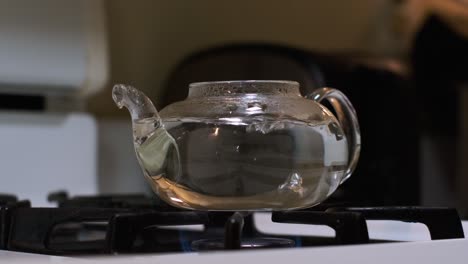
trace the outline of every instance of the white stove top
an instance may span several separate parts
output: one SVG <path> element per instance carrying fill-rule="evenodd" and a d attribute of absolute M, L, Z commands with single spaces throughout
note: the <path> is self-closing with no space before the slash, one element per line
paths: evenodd
<path fill-rule="evenodd" d="M 446 263 L 454 264 L 459 263 L 466 263 L 468 256 L 468 239 L 455 239 L 451 240 L 428 241 L 422 242 L 409 242 L 386 244 L 374 244 L 350 246 L 337 246 L 304 248 L 256 250 L 248 251 L 197 253 L 157 254 L 115 256 L 79 257 L 61 257 L 3 251 L 0 251 L 0 263 L 112 263 L 116 264 L 121 263 L 181 263 L 202 264 L 259 263 L 287 263 L 293 261 L 297 263 L 345 263 L 349 264 L 378 263 L 382 264 L 391 263 Z"/>
<path fill-rule="evenodd" d="M 93 256 L 61 257 L 5 251 L 0 251 L 0 263 L 119 263 L 183 263 L 198 264 L 221 263 L 225 264 L 234 263 L 285 263 L 293 261 L 297 263 L 338 263 L 342 264 L 363 263 L 446 263 L 468 263 L 468 239 L 458 239 L 431 241 L 425 225 L 401 223 L 394 221 L 367 221 L 370 237 L 376 239 L 384 239 L 404 241 L 410 242 L 337 246 L 279 249 L 268 249 L 241 251 L 226 251 L 195 253 L 157 254 L 118 255 L 106 256 Z M 262 214 L 256 217 L 255 222 L 259 224 L 260 231 L 279 234 L 285 233 L 307 235 L 333 236 L 333 230 L 319 226 L 308 226 L 292 224 L 287 225 L 271 223 L 268 214 Z M 468 221 L 463 223 L 466 237 L 468 234 Z"/>

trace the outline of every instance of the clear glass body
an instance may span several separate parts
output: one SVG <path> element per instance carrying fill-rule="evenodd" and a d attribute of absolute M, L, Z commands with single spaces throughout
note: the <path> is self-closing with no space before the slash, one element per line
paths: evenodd
<path fill-rule="evenodd" d="M 158 114 L 147 98 L 135 89 L 114 91 L 114 99 L 120 107 L 125 106 L 132 112 L 136 154 L 146 177 L 154 190 L 163 200 L 177 207 L 201 210 L 279 210 L 294 209 L 312 206 L 325 200 L 352 171 L 350 164 L 356 160 L 356 129 L 350 129 L 351 133 L 347 135 L 333 114 L 317 102 L 301 97 L 297 83 L 288 81 L 228 81 L 224 82 L 196 83 L 191 85 L 189 95 L 186 100 L 169 105 Z M 354 111 L 342 111 L 342 118 L 349 120 L 348 114 Z M 326 91 L 316 94 L 317 99 L 326 96 Z"/>

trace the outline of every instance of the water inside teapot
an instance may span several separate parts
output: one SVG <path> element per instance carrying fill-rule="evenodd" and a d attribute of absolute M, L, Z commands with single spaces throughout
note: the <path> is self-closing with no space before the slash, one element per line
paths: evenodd
<path fill-rule="evenodd" d="M 179 205 L 186 208 L 221 210 L 253 209 L 270 208 L 299 208 L 307 205 L 319 203 L 336 189 L 345 171 L 348 160 L 347 142 L 340 127 L 333 121 L 317 123 L 306 123 L 301 121 L 262 117 L 258 120 L 251 120 L 247 123 L 239 118 L 230 118 L 213 120 L 185 118 L 163 120 L 165 129 L 158 129 L 147 138 L 135 144 L 138 157 L 144 168 L 146 176 L 155 192 L 163 199 L 175 202 L 180 201 Z M 184 197 L 183 201 L 176 197 Z"/>

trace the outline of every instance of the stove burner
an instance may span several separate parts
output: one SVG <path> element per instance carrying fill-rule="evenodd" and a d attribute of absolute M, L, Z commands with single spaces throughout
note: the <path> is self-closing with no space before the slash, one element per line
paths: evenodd
<path fill-rule="evenodd" d="M 279 223 L 294 223 L 329 226 L 335 230 L 335 238 L 325 237 L 274 235 L 263 234 L 255 227 L 252 215 L 248 213 L 193 211 L 182 210 L 171 207 L 158 200 L 141 195 L 89 196 L 69 198 L 66 193 L 55 193 L 49 197 L 60 204 L 58 208 L 32 208 L 28 200 L 18 201 L 15 196 L 0 194 L 0 249 L 57 255 L 109 253 L 162 252 L 175 252 L 195 250 L 221 249 L 228 250 L 254 248 L 329 245 L 358 244 L 373 242 L 386 242 L 369 239 L 366 220 L 393 220 L 422 223 L 427 226 L 432 239 L 451 239 L 464 237 L 462 225 L 456 209 L 447 208 L 407 207 L 340 207 L 335 204 L 328 206 L 324 204 L 310 209 L 272 213 L 272 221 Z M 204 225 L 204 231 L 185 230 L 178 227 L 166 228 L 174 225 Z"/>
<path fill-rule="evenodd" d="M 258 237 L 256 238 L 248 238 L 242 239 L 240 245 L 240 249 L 268 248 L 278 248 L 295 247 L 295 242 L 290 239 L 267 237 Z M 222 239 L 203 239 L 192 242 L 191 247 L 192 245 L 192 250 L 196 251 L 217 250 L 221 250 L 225 249 L 225 241 Z"/>

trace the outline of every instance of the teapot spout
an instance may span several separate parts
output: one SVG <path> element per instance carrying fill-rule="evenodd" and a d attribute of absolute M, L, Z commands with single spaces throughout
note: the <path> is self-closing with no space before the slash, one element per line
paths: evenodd
<path fill-rule="evenodd" d="M 156 109 L 151 101 L 144 93 L 129 85 L 118 84 L 113 87 L 112 97 L 117 106 L 121 109 L 125 106 L 130 113 L 132 119 L 133 129 L 133 135 L 136 143 L 140 144 L 144 141 L 158 129 L 163 130 L 165 129 L 161 121 L 161 119 Z"/>
<path fill-rule="evenodd" d="M 178 147 L 175 140 L 165 128 L 157 111 L 150 99 L 144 93 L 131 86 L 118 84 L 113 87 L 112 96 L 117 106 L 120 108 L 126 107 L 130 112 L 132 119 L 134 145 L 139 162 L 145 174 L 150 181 L 156 181 L 163 176 L 175 180 L 179 179 L 180 171 L 180 157 Z M 157 188 L 153 186 L 156 192 L 159 192 Z"/>

